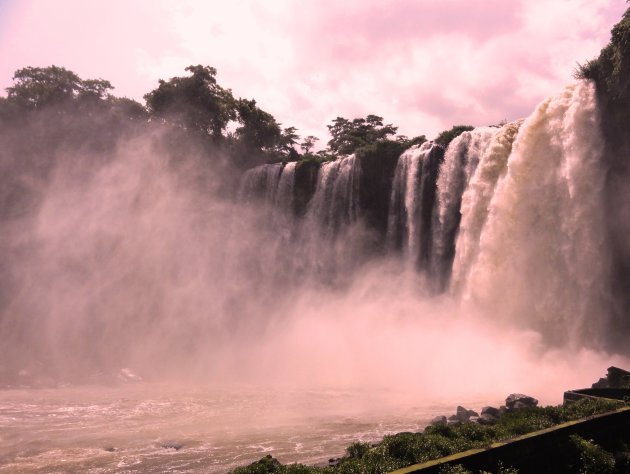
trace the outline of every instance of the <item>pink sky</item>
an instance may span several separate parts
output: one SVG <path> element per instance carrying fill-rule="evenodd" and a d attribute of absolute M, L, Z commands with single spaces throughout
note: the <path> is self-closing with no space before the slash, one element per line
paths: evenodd
<path fill-rule="evenodd" d="M 285 126 L 295 125 L 301 135 L 314 134 L 326 140 L 326 124 L 339 115 L 350 118 L 374 113 L 399 126 L 399 132 L 412 136 L 424 133 L 431 137 L 454 124 L 485 125 L 527 116 L 538 102 L 571 81 L 577 63 L 595 57 L 608 40 L 610 30 L 628 6 L 623 0 L 263 0 L 200 1 L 112 0 L 105 3 L 80 0 L 0 0 L 0 88 L 10 86 L 13 71 L 23 66 L 63 66 L 86 78 L 110 79 L 117 95 L 139 99 L 157 85 L 157 80 L 183 74 L 187 64 L 202 64 L 217 67 L 219 83 L 241 97 L 253 98 Z"/>

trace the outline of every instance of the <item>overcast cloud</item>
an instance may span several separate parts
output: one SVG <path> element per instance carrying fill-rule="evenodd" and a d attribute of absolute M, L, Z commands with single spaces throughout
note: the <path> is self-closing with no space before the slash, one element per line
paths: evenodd
<path fill-rule="evenodd" d="M 116 0 L 102 3 L 80 0 L 0 0 L 0 88 L 10 86 L 13 72 L 20 67 L 58 65 L 73 70 L 84 78 L 103 78 L 112 81 L 115 94 L 139 99 L 157 85 L 157 80 L 183 74 L 187 64 L 202 64 L 217 67 L 219 84 L 232 89 L 237 96 L 253 98 L 285 126 L 295 125 L 302 135 L 315 134 L 326 140 L 326 125 L 338 115 L 350 118 L 374 113 L 399 126 L 400 132 L 411 136 L 424 133 L 431 137 L 454 124 L 487 125 L 528 115 L 537 103 L 571 81 L 576 64 L 596 56 L 609 39 L 610 31 L 628 5 L 621 0 L 338 0 L 196 1 Z"/>

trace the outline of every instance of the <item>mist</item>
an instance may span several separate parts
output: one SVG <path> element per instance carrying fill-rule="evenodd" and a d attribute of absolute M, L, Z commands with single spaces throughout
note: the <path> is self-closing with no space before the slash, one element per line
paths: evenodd
<path fill-rule="evenodd" d="M 358 218 L 331 235 L 320 222 L 298 218 L 264 200 L 246 200 L 237 192 L 239 175 L 216 150 L 210 158 L 193 144 L 174 148 L 168 126 L 146 126 L 122 136 L 108 137 L 108 146 L 55 147 L 42 140 L 30 155 L 26 150 L 35 126 L 42 137 L 49 137 L 59 125 L 51 122 L 47 133 L 40 122 L 13 135 L 4 153 L 6 167 L 12 183 L 28 183 L 18 211 L 6 213 L 0 228 L 3 267 L 0 322 L 2 367 L 0 382 L 9 387 L 52 387 L 67 384 L 118 385 L 123 371 L 147 382 L 224 387 L 350 388 L 365 391 L 389 390 L 392 400 L 423 401 L 483 398 L 498 400 L 514 390 L 533 394 L 544 402 L 559 402 L 564 390 L 590 384 L 611 364 L 628 365 L 624 355 L 609 353 L 603 344 L 590 344 L 581 331 L 570 332 L 562 343 L 547 337 L 542 326 L 524 321 L 493 312 L 497 308 L 454 293 L 435 294 L 427 277 L 399 253 L 374 253 L 375 233 Z M 508 300 L 520 312 L 539 295 L 523 292 L 520 280 Z M 520 259 L 532 249 L 520 246 Z M 605 321 L 592 323 L 605 330 Z"/>

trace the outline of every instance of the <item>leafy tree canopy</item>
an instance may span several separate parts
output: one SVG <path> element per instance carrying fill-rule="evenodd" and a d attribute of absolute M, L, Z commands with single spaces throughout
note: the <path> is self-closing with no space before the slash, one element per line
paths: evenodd
<path fill-rule="evenodd" d="M 474 129 L 474 127 L 469 125 L 454 125 L 450 130 L 446 130 L 440 133 L 436 139 L 435 138 L 435 143 L 447 147 L 452 140 L 464 132 L 469 131 Z"/>
<path fill-rule="evenodd" d="M 40 109 L 47 106 L 65 103 L 75 100 L 92 100 L 97 101 L 105 99 L 113 88 L 110 82 L 102 79 L 92 79 L 82 80 L 77 74 L 62 67 L 53 66 L 43 68 L 37 67 L 28 67 L 17 70 L 13 77 L 14 85 L 6 89 L 8 101 L 23 109 Z"/>
<path fill-rule="evenodd" d="M 236 136 L 245 145 L 252 148 L 270 151 L 276 148 L 281 141 L 282 133 L 280 126 L 272 115 L 259 108 L 256 104 L 256 100 L 240 99 L 236 103 L 236 109 L 238 121 L 241 125 L 236 131 Z"/>
<path fill-rule="evenodd" d="M 220 138 L 229 121 L 236 119 L 236 105 L 230 89 L 223 88 L 216 83 L 216 68 L 206 66 L 188 66 L 185 70 L 190 72 L 191 76 L 183 77 L 174 77 L 167 81 L 159 80 L 158 87 L 144 96 L 149 112 L 153 115 L 167 120 L 187 130 Z"/>
<path fill-rule="evenodd" d="M 303 150 L 304 154 L 309 154 L 310 150 L 315 146 L 316 141 L 319 141 L 319 138 L 311 135 L 306 137 L 300 145 L 300 148 Z"/>
<path fill-rule="evenodd" d="M 406 148 L 416 145 L 420 145 L 428 140 L 425 135 L 421 135 L 414 137 L 410 139 L 404 135 L 397 135 L 395 140 Z"/>
<path fill-rule="evenodd" d="M 360 147 L 376 143 L 377 141 L 387 140 L 389 136 L 396 134 L 397 128 L 390 124 L 384 125 L 383 118 L 375 115 L 369 115 L 365 118 L 356 118 L 351 121 L 342 117 L 338 117 L 332 121 L 332 125 L 327 126 L 333 138 L 328 142 L 328 147 L 332 153 L 345 154 L 350 154 Z"/>

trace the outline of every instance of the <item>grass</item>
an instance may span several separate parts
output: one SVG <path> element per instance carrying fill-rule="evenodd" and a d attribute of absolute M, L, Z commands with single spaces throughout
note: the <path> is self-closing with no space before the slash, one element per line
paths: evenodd
<path fill-rule="evenodd" d="M 283 465 L 269 456 L 247 466 L 234 470 L 232 474 L 264 474 L 268 473 L 289 474 L 314 474 L 318 473 L 335 474 L 378 474 L 388 472 L 414 464 L 421 463 L 475 448 L 485 448 L 496 442 L 582 418 L 614 410 L 623 406 L 623 402 L 600 399 L 584 399 L 566 406 L 555 406 L 531 408 L 505 413 L 495 425 L 481 425 L 474 423 L 469 423 L 458 426 L 429 426 L 421 433 L 404 432 L 384 437 L 382 441 L 374 446 L 359 442 L 350 445 L 346 450 L 345 456 L 338 461 L 337 465 L 325 467 L 311 467 L 298 464 Z M 609 459 L 594 448 L 587 452 L 597 459 Z M 516 471 L 506 468 L 497 472 L 508 474 Z M 447 472 L 469 472 L 465 470 Z"/>

